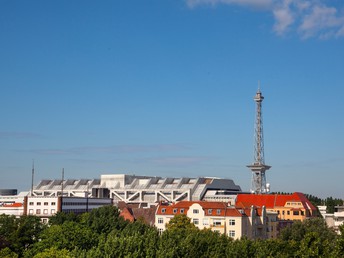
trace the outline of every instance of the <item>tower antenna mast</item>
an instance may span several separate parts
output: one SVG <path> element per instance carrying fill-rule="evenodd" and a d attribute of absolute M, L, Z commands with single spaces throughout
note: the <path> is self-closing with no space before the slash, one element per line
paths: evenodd
<path fill-rule="evenodd" d="M 31 196 L 33 196 L 33 191 L 34 177 L 34 161 L 33 159 L 32 166 L 32 171 L 31 186 Z"/>
<path fill-rule="evenodd" d="M 269 188 L 266 183 L 266 177 L 265 172 L 272 167 L 265 164 L 264 151 L 263 125 L 262 114 L 262 102 L 264 98 L 260 90 L 260 82 L 258 82 L 258 89 L 254 99 L 256 103 L 256 114 L 254 136 L 255 141 L 254 146 L 254 163 L 247 166 L 252 172 L 251 187 L 251 193 L 262 194 L 269 192 Z"/>
<path fill-rule="evenodd" d="M 63 194 L 64 188 L 64 168 L 62 168 L 62 173 L 61 188 L 61 194 L 62 198 L 63 196 L 64 192 Z"/>

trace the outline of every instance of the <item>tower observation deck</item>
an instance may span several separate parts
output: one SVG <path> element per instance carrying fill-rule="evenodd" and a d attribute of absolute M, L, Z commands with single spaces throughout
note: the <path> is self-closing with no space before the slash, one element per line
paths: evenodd
<path fill-rule="evenodd" d="M 265 164 L 264 155 L 264 146 L 263 131 L 262 108 L 262 102 L 264 99 L 259 87 L 255 96 L 254 100 L 256 103 L 256 114 L 254 134 L 255 143 L 254 144 L 254 160 L 253 164 L 246 166 L 252 171 L 251 188 L 252 193 L 260 194 L 269 193 L 269 187 L 266 182 L 266 177 L 265 172 L 272 167 Z"/>

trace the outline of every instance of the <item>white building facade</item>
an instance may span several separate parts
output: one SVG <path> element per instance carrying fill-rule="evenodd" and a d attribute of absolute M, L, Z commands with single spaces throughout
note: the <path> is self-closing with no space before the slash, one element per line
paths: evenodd
<path fill-rule="evenodd" d="M 40 217 L 43 222 L 46 223 L 50 217 L 54 215 L 58 212 L 72 213 L 79 214 L 90 211 L 93 209 L 108 205 L 112 205 L 112 199 L 108 198 L 99 198 L 77 197 L 63 197 L 61 196 L 57 197 L 41 196 L 43 197 L 35 196 L 27 196 L 24 201 L 24 215 L 32 215 Z"/>

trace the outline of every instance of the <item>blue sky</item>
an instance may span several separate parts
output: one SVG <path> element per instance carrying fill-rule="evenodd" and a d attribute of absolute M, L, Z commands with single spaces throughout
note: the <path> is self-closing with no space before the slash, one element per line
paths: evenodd
<path fill-rule="evenodd" d="M 329 196 L 343 198 L 344 128 L 343 116 L 344 74 L 344 3 L 338 0 L 226 0 L 74 1 L 19 1 L 1 0 L 0 5 L 0 115 L 0 188 L 15 188 L 26 190 L 30 189 L 32 160 L 34 159 L 36 172 L 35 183 L 44 178 L 60 178 L 63 167 L 67 178 L 98 178 L 100 174 L 125 173 L 169 177 L 196 176 L 210 176 L 231 178 L 245 190 L 250 189 L 251 171 L 245 166 L 253 162 L 253 131 L 255 112 L 254 96 L 260 80 L 264 97 L 263 108 L 266 164 L 273 166 L 267 173 L 267 180 L 271 185 L 271 190 L 289 192 L 299 191 L 324 197 Z"/>

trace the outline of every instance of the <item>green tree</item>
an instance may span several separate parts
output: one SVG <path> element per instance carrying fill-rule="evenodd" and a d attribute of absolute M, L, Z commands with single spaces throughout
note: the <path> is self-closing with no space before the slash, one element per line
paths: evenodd
<path fill-rule="evenodd" d="M 60 250 L 55 247 L 50 247 L 52 248 L 46 249 L 42 252 L 39 253 L 34 256 L 34 258 L 69 258 L 73 257 L 69 251 L 65 249 Z"/>
<path fill-rule="evenodd" d="M 70 221 L 78 222 L 80 220 L 80 216 L 77 215 L 73 213 L 57 212 L 59 213 L 57 213 L 49 219 L 49 225 L 61 225 L 65 222 Z"/>
<path fill-rule="evenodd" d="M 91 212 L 82 214 L 81 221 L 81 222 L 95 232 L 99 234 L 103 233 L 107 234 L 109 233 L 114 229 L 122 229 L 126 226 L 128 222 L 124 221 L 124 219 L 120 216 L 119 215 L 120 213 L 117 207 L 113 206 L 105 206 L 95 209 L 94 208 Z"/>
<path fill-rule="evenodd" d="M 68 221 L 60 225 L 53 225 L 43 231 L 40 236 L 40 241 L 33 246 L 32 254 L 36 254 L 42 252 L 47 249 L 54 248 L 60 250 L 65 249 L 71 251 L 77 248 L 81 250 L 88 250 L 97 245 L 98 241 L 98 235 L 89 228 L 77 222 Z"/>
<path fill-rule="evenodd" d="M 328 197 L 327 199 L 326 197 L 325 203 L 327 207 L 327 213 L 334 213 L 335 211 L 335 206 L 342 205 L 343 205 L 343 200 L 336 198 Z"/>
<path fill-rule="evenodd" d="M 191 224 L 191 219 L 189 218 L 184 214 L 180 214 L 173 217 L 166 226 L 167 231 L 168 230 L 181 229 L 187 229 L 185 230 L 192 229 L 196 229 L 196 227 L 192 222 Z"/>
<path fill-rule="evenodd" d="M 300 243 L 300 245 L 299 249 L 296 253 L 296 256 L 299 257 L 311 258 L 312 257 L 316 258 L 317 257 L 331 257 L 331 253 L 332 249 L 329 244 L 328 240 L 322 241 L 320 238 L 319 234 L 316 232 L 308 232 L 304 237 Z"/>
<path fill-rule="evenodd" d="M 39 217 L 33 216 L 23 216 L 18 219 L 18 226 L 16 230 L 9 236 L 9 240 L 11 244 L 11 249 L 17 253 L 21 256 L 23 254 L 25 250 L 27 250 L 32 247 L 35 243 L 39 241 L 39 238 L 40 234 L 45 227 L 41 222 Z"/>
<path fill-rule="evenodd" d="M 5 258 L 18 258 L 18 254 L 12 251 L 10 248 L 6 247 L 7 248 L 0 249 L 0 257 Z"/>
<path fill-rule="evenodd" d="M 303 222 L 299 221 L 295 221 L 292 225 L 285 228 L 280 232 L 279 238 L 285 241 L 294 240 L 299 242 L 304 239 L 305 235 L 308 233 L 314 232 L 318 234 L 321 241 L 325 241 L 326 240 L 331 241 L 329 242 L 334 241 L 337 236 L 333 229 L 329 228 L 326 223 L 324 219 L 320 218 L 316 218 L 312 219 L 304 220 Z"/>
<path fill-rule="evenodd" d="M 0 237 L 2 237 L 5 239 L 7 239 L 17 230 L 18 226 L 18 219 L 13 215 L 0 214 Z"/>

